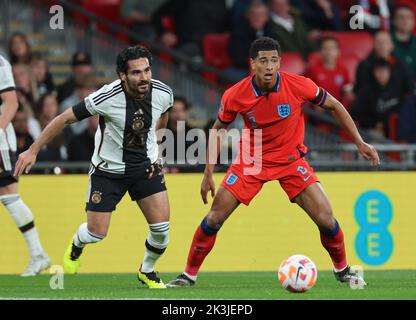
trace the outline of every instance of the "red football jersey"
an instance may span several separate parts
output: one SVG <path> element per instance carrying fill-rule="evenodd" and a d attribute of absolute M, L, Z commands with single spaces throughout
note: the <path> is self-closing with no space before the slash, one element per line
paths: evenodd
<path fill-rule="evenodd" d="M 318 62 L 309 68 L 307 72 L 307 76 L 311 78 L 317 85 L 323 87 L 333 96 L 337 99 L 341 101 L 343 94 L 343 90 L 347 85 L 351 85 L 351 83 L 348 71 L 343 65 L 337 63 L 336 68 L 333 70 L 328 69 L 324 66 L 322 62 Z"/>
<path fill-rule="evenodd" d="M 254 135 L 261 138 L 261 165 L 266 166 L 272 166 L 278 164 L 286 164 L 302 157 L 307 151 L 304 141 L 304 119 L 302 109 L 302 105 L 305 101 L 309 101 L 316 105 L 323 105 L 327 96 L 327 92 L 315 84 L 311 79 L 304 77 L 279 71 L 274 89 L 264 96 L 254 82 L 254 76 L 248 76 L 224 92 L 217 118 L 224 123 L 231 123 L 238 114 L 242 115 L 249 136 L 243 134 L 240 140 L 240 149 L 239 156 L 236 160 L 250 159 L 256 154 L 260 154 L 258 147 L 255 143 Z M 254 129 L 261 129 L 260 132 Z"/>

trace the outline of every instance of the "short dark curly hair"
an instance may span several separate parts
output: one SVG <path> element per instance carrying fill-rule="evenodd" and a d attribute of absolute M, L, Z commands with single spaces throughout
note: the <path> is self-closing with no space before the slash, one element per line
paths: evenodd
<path fill-rule="evenodd" d="M 250 47 L 249 54 L 252 59 L 254 59 L 258 56 L 258 52 L 261 51 L 270 51 L 275 50 L 277 51 L 279 56 L 281 55 L 281 48 L 279 43 L 275 39 L 268 37 L 261 37 L 252 42 L 252 43 Z"/>
<path fill-rule="evenodd" d="M 121 52 L 118 54 L 116 63 L 117 67 L 117 71 L 116 69 L 118 76 L 122 72 L 127 74 L 128 66 L 128 61 L 133 60 L 140 58 L 147 58 L 151 67 L 152 63 L 152 55 L 148 49 L 144 47 L 138 46 L 132 46 L 125 49 Z"/>

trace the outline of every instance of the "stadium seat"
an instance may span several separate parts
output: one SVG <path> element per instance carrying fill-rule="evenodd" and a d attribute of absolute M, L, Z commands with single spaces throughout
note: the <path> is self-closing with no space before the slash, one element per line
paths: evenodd
<path fill-rule="evenodd" d="M 389 136 L 388 138 L 394 141 L 398 140 L 397 139 L 398 125 L 398 114 L 396 113 L 394 113 L 390 115 L 388 120 L 389 132 Z"/>
<path fill-rule="evenodd" d="M 231 65 L 231 59 L 228 52 L 229 37 L 229 33 L 224 33 L 220 34 L 206 34 L 203 38 L 202 42 L 203 46 L 203 54 L 204 62 L 219 69 L 223 70 Z"/>
<path fill-rule="evenodd" d="M 170 32 L 174 33 L 175 29 L 175 24 L 174 19 L 170 16 L 166 15 L 161 18 L 161 22 L 164 29 Z"/>
<path fill-rule="evenodd" d="M 83 6 L 85 10 L 93 13 L 99 17 L 103 18 L 109 21 L 109 22 L 114 23 L 119 25 L 123 25 L 123 20 L 120 15 L 121 9 L 122 0 L 89 0 L 84 2 Z M 105 26 L 97 25 L 98 30 L 100 30 L 104 32 L 108 32 L 108 30 Z"/>
<path fill-rule="evenodd" d="M 373 49 L 374 41 L 373 37 L 367 32 L 326 32 L 325 35 L 331 35 L 337 38 L 340 44 L 342 54 L 354 54 L 361 60 L 365 59 L 370 53 Z"/>
<path fill-rule="evenodd" d="M 305 71 L 306 67 L 304 62 L 300 54 L 296 52 L 284 52 L 286 53 L 282 53 L 281 57 L 282 57 L 280 70 L 301 75 L 303 75 Z"/>
<path fill-rule="evenodd" d="M 388 123 L 389 128 L 388 129 L 389 133 L 388 138 L 393 141 L 398 143 L 402 143 L 403 142 L 397 140 L 398 126 L 399 119 L 398 114 L 399 113 L 394 113 L 389 116 Z M 396 161 L 400 161 L 401 159 L 401 153 L 399 152 L 388 152 L 387 154 L 390 159 Z"/>
<path fill-rule="evenodd" d="M 203 37 L 202 41 L 204 62 L 207 64 L 217 68 L 223 70 L 230 66 L 231 66 L 232 62 L 228 52 L 229 37 L 229 33 L 223 33 L 219 34 L 207 34 Z M 218 83 L 218 77 L 210 72 L 203 72 L 202 75 L 205 79 L 213 83 Z"/>

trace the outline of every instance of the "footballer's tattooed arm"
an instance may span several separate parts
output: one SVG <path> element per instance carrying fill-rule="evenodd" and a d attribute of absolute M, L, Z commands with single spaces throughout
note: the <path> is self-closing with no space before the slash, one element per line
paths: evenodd
<path fill-rule="evenodd" d="M 380 165 L 380 161 L 379 156 L 375 148 L 371 145 L 366 143 L 361 136 L 353 120 L 345 108 L 342 103 L 341 103 L 331 95 L 328 92 L 326 99 L 322 107 L 330 111 L 333 115 L 337 121 L 348 133 L 352 138 L 357 147 L 360 154 L 367 160 L 371 161 L 371 165 Z"/>

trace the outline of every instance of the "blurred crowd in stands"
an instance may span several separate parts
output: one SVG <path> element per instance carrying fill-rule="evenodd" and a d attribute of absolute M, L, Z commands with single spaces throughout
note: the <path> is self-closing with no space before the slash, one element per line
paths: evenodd
<path fill-rule="evenodd" d="M 209 64 L 223 71 L 221 78 L 205 72 L 204 78 L 220 85 L 229 85 L 250 74 L 248 51 L 251 42 L 261 36 L 269 36 L 279 41 L 282 48 L 281 70 L 308 76 L 342 102 L 360 127 L 368 129 L 375 140 L 379 137 L 405 143 L 416 143 L 416 1 L 412 0 L 332 0 L 208 0 L 113 0 L 120 17 L 112 21 L 120 21 L 132 31 L 152 42 L 159 42 L 165 46 L 179 51 L 194 60 Z M 79 102 L 101 85 L 96 79 L 93 62 L 88 52 L 73 53 L 71 64 L 72 75 L 58 87 L 48 69 L 48 62 L 45 56 L 31 51 L 30 40 L 22 33 L 15 33 L 9 38 L 8 57 L 13 67 L 19 102 L 19 109 L 13 122 L 18 140 L 18 152 L 25 150 L 56 115 Z M 98 118 L 92 117 L 69 127 L 39 154 L 39 161 L 89 161 L 94 146 L 94 133 L 98 125 Z M 171 115 L 176 120 L 185 120 L 190 106 L 185 97 L 178 97 Z M 363 30 L 352 30 L 350 24 L 354 14 L 350 12 L 350 7 L 359 4 L 363 9 Z M 88 9 L 94 11 L 94 2 L 101 6 L 96 12 L 99 16 L 103 9 L 102 2 L 91 0 L 76 0 L 80 5 L 88 3 Z M 333 130 L 317 121 L 316 125 L 322 130 Z M 170 121 L 170 128 L 176 132 L 174 121 Z M 190 130 L 190 126 L 186 125 L 184 130 Z"/>
<path fill-rule="evenodd" d="M 88 53 L 80 52 L 74 54 L 71 61 L 72 71 L 71 76 L 59 86 L 54 85 L 53 77 L 48 69 L 48 60 L 40 54 L 32 52 L 30 44 L 25 34 L 17 32 L 9 37 L 8 57 L 11 64 L 16 86 L 19 107 L 13 122 L 17 139 L 17 154 L 27 149 L 40 133 L 58 114 L 80 102 L 91 93 L 98 89 L 99 85 L 95 76 L 91 59 Z M 98 125 L 97 116 L 67 127 L 62 134 L 49 143 L 39 154 L 38 161 L 89 161 L 94 147 L 94 135 Z"/>

